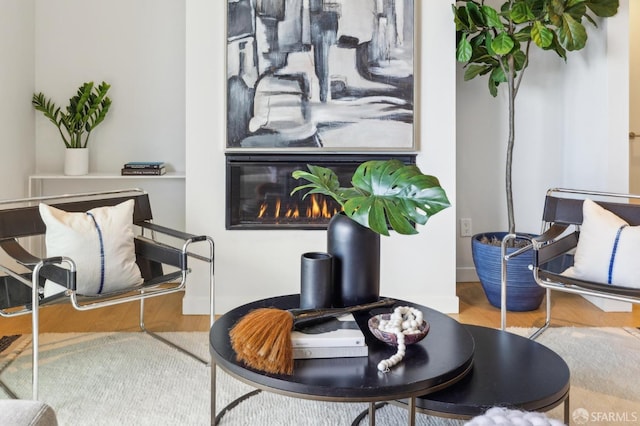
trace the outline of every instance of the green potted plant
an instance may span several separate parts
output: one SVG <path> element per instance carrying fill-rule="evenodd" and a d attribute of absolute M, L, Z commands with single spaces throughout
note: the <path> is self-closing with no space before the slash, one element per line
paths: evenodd
<path fill-rule="evenodd" d="M 88 144 L 90 135 L 94 128 L 103 122 L 111 106 L 111 99 L 106 95 L 111 86 L 104 81 L 96 87 L 93 82 L 86 82 L 81 85 L 74 96 L 70 98 L 65 110 L 63 110 L 41 92 L 33 94 L 32 104 L 36 110 L 42 112 L 44 116 L 56 126 L 66 148 L 65 161 L 65 174 L 86 174 L 88 170 Z M 74 163 L 73 159 L 79 160 L 81 163 Z"/>
<path fill-rule="evenodd" d="M 416 165 L 407 165 L 396 159 L 367 161 L 358 166 L 351 179 L 352 187 L 341 187 L 337 175 L 330 169 L 308 164 L 309 171 L 297 170 L 291 174 L 296 179 L 303 179 L 309 182 L 293 189 L 292 194 L 302 190 L 309 190 L 303 195 L 320 194 L 331 197 L 342 206 L 343 214 L 334 215 L 329 223 L 327 231 L 327 250 L 334 258 L 334 304 L 339 307 L 371 302 L 377 299 L 379 292 L 380 235 L 388 236 L 390 228 L 401 234 L 417 234 L 416 224 L 424 225 L 430 217 L 451 205 L 436 176 L 424 175 Z"/>
<path fill-rule="evenodd" d="M 487 76 L 489 92 L 494 98 L 503 82 L 508 92 L 508 133 L 505 168 L 508 233 L 497 233 L 497 238 L 486 238 L 489 242 L 502 239 L 505 234 L 516 234 L 512 188 L 512 162 L 515 139 L 515 120 L 516 98 L 525 72 L 531 60 L 530 49 L 535 47 L 555 53 L 566 61 L 568 51 L 576 51 L 585 47 L 587 40 L 587 31 L 583 23 L 583 19 L 596 26 L 596 17 L 604 18 L 614 16 L 619 8 L 619 0 L 510 0 L 502 2 L 499 7 L 490 6 L 483 0 L 459 0 L 452 6 L 457 38 L 456 59 L 465 65 L 464 80 L 469 80 L 481 76 Z M 480 242 L 481 234 L 472 238 L 475 266 L 486 293 L 492 305 L 500 307 L 500 261 L 493 256 L 500 256 L 500 248 L 485 248 Z M 529 284 L 522 285 L 532 289 L 531 301 L 510 299 L 506 301 L 509 310 L 532 310 L 538 307 L 544 295 L 543 289 L 536 285 L 528 269 L 523 271 Z M 487 270 L 479 263 L 484 261 L 485 255 L 492 257 L 488 262 L 498 266 Z M 524 291 L 524 298 L 529 299 L 528 291 Z M 512 274 L 510 261 L 509 273 L 510 281 Z M 482 250 L 482 255 L 478 254 L 476 249 Z M 514 271 L 513 276 L 521 274 Z M 526 268 L 525 259 L 522 263 Z M 517 296 L 516 292 L 509 292 Z"/>

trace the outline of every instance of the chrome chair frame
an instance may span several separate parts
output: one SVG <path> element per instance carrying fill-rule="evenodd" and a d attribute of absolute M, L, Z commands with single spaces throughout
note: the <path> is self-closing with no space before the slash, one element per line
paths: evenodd
<path fill-rule="evenodd" d="M 640 289 L 617 286 L 566 277 L 557 272 L 550 271 L 544 267 L 550 262 L 572 252 L 577 247 L 582 219 L 582 204 L 586 198 L 592 198 L 596 203 L 620 216 L 632 226 L 640 226 L 640 204 L 629 203 L 629 200 L 640 200 L 640 195 L 632 194 L 561 188 L 552 188 L 546 192 L 541 234 L 531 239 L 531 244 L 509 255 L 506 254 L 506 247 L 510 239 L 516 238 L 513 234 L 506 235 L 502 243 L 501 329 L 506 329 L 506 271 L 508 260 L 529 250 L 534 250 L 534 264 L 530 265 L 535 281 L 546 290 L 545 297 L 545 323 L 528 337 L 535 339 L 551 325 L 551 291 L 554 290 L 586 296 L 591 296 L 631 303 L 640 303 Z"/>
<path fill-rule="evenodd" d="M 32 387 L 34 401 L 38 396 L 39 322 L 39 311 L 41 307 L 68 302 L 77 310 L 84 311 L 135 301 L 140 301 L 140 319 L 139 324 L 141 331 L 162 342 L 171 346 L 209 366 L 211 360 L 206 360 L 171 342 L 146 328 L 144 320 L 144 301 L 149 298 L 185 291 L 188 274 L 192 271 L 188 266 L 188 258 L 208 263 L 210 298 L 209 316 L 211 327 L 214 321 L 214 240 L 206 235 L 194 235 L 162 226 L 153 223 L 148 194 L 140 189 L 119 190 L 45 197 L 37 197 L 0 201 L 0 219 L 6 210 L 10 216 L 8 221 L 24 221 L 21 215 L 40 222 L 26 226 L 18 226 L 17 235 L 12 235 L 5 225 L 0 231 L 0 247 L 20 265 L 32 272 L 28 273 L 17 272 L 5 265 L 0 264 L 0 271 L 31 289 L 31 303 L 9 308 L 0 308 L 0 317 L 11 317 L 28 314 L 32 315 L 33 354 Z M 137 264 L 141 266 L 144 282 L 141 286 L 128 290 L 94 296 L 80 295 L 76 289 L 76 265 L 73 259 L 64 256 L 45 258 L 34 256 L 19 243 L 19 238 L 36 236 L 44 234 L 45 226 L 34 212 L 40 202 L 46 202 L 68 211 L 85 211 L 94 207 L 117 204 L 128 199 L 135 199 L 134 226 L 141 230 L 135 238 Z M 53 297 L 44 297 L 44 282 L 46 278 L 66 287 L 64 292 Z M 167 273 L 163 273 L 164 265 L 176 270 Z M 193 250 L 195 245 L 202 246 L 201 254 Z M 13 394 L 7 386 L 0 382 L 9 394 Z M 158 240 L 159 235 L 163 237 L 163 241 Z M 18 205 L 23 207 L 6 207 Z"/>

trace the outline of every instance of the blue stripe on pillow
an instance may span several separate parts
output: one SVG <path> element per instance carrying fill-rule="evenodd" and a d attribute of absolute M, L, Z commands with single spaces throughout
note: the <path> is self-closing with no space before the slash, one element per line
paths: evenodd
<path fill-rule="evenodd" d="M 92 218 L 97 231 L 99 240 L 100 250 L 100 283 L 99 288 L 96 294 L 101 294 L 103 290 L 104 286 L 105 278 L 105 260 L 104 243 L 101 229 L 96 220 L 93 214 L 89 212 L 85 213 Z"/>
<path fill-rule="evenodd" d="M 615 258 L 618 246 L 621 233 L 624 228 L 628 226 L 629 225 L 622 225 L 617 231 L 615 239 L 610 258 L 608 274 L 608 279 L 607 283 L 612 284 L 613 267 L 614 267 Z"/>

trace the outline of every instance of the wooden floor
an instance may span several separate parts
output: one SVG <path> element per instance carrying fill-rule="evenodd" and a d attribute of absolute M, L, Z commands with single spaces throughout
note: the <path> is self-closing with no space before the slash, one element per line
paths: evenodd
<path fill-rule="evenodd" d="M 139 331 L 139 303 L 133 302 L 87 311 L 77 311 L 67 304 L 48 307 L 40 310 L 40 329 L 42 333 L 51 332 L 86 332 L 109 331 Z M 209 317 L 205 315 L 181 315 L 183 293 L 177 293 L 149 299 L 145 302 L 145 327 L 152 331 L 205 331 L 209 329 Z M 0 335 L 31 333 L 31 315 L 24 315 L 19 317 L 7 318 L 0 318 Z"/>
<path fill-rule="evenodd" d="M 68 305 L 52 306 L 41 310 L 40 317 L 41 332 L 86 332 L 109 331 L 138 331 L 139 303 L 129 303 L 123 305 L 82 312 L 75 311 Z M 631 313 L 605 313 L 580 296 L 557 292 L 553 292 L 552 305 L 553 326 L 640 327 L 640 305 L 635 305 Z M 206 331 L 209 327 L 209 317 L 204 315 L 181 315 L 181 293 L 146 300 L 145 324 L 148 329 L 155 331 Z M 500 328 L 500 311 L 489 304 L 479 283 L 459 283 L 456 290 L 460 300 L 460 313 L 450 315 L 461 322 L 496 328 Z M 544 302 L 542 307 L 535 311 L 518 313 L 509 312 L 506 325 L 524 327 L 539 326 L 544 323 Z M 0 318 L 0 335 L 24 334 L 31 332 L 31 317 L 27 315 L 13 318 Z"/>
<path fill-rule="evenodd" d="M 579 295 L 560 292 L 552 292 L 551 300 L 552 326 L 599 327 L 640 327 L 640 304 L 634 304 L 632 312 L 604 312 L 594 305 Z M 450 315 L 460 322 L 496 328 L 500 328 L 500 310 L 490 305 L 479 283 L 457 283 L 457 293 L 460 301 L 459 314 Z M 525 312 L 507 312 L 507 326 L 526 327 L 539 327 L 543 325 L 545 320 L 546 303 L 544 300 L 541 307 L 535 311 Z"/>

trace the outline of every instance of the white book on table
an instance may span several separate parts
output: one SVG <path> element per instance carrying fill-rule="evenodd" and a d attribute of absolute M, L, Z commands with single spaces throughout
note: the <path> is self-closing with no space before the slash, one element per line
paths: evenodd
<path fill-rule="evenodd" d="M 331 358 L 339 358 L 362 357 L 368 356 L 368 348 L 365 344 L 364 346 L 331 347 L 297 347 L 293 348 L 293 358 L 296 359 Z"/>
<path fill-rule="evenodd" d="M 364 334 L 358 326 L 352 314 L 348 314 L 341 317 L 333 319 L 298 330 L 291 331 L 291 339 L 293 348 L 334 348 L 357 347 L 366 347 Z"/>

